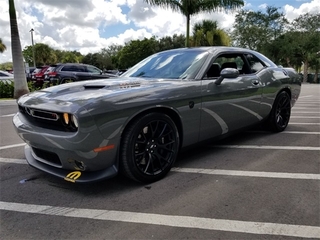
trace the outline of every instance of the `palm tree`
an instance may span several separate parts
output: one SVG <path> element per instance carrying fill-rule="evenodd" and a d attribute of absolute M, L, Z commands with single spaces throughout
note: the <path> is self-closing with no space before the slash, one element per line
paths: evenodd
<path fill-rule="evenodd" d="M 9 14 L 10 18 L 11 38 L 12 60 L 13 60 L 14 80 L 14 98 L 17 99 L 21 96 L 27 93 L 29 93 L 28 85 L 27 84 L 23 58 L 19 34 L 15 8 L 14 1 L 15 0 L 9 0 Z"/>
<path fill-rule="evenodd" d="M 0 53 L 3 53 L 6 49 L 6 45 L 3 43 L 1 37 L 0 40 Z"/>
<path fill-rule="evenodd" d="M 217 25 L 217 21 L 205 20 L 204 20 L 200 23 L 196 23 L 193 28 L 192 45 L 193 46 L 229 46 L 231 41 L 230 38 L 227 33 L 223 30 L 218 28 Z"/>
<path fill-rule="evenodd" d="M 158 6 L 166 8 L 170 8 L 174 11 L 180 12 L 186 16 L 187 25 L 186 28 L 186 47 L 189 47 L 190 17 L 201 12 L 221 11 L 226 9 L 231 10 L 235 9 L 244 5 L 243 0 L 143 0 L 147 3 L 151 5 Z"/>

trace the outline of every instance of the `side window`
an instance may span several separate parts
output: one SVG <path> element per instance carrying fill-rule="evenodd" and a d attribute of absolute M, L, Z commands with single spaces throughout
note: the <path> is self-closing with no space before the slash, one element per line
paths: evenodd
<path fill-rule="evenodd" d="M 79 65 L 78 67 L 77 65 L 77 72 L 86 72 L 86 70 L 84 66 Z"/>
<path fill-rule="evenodd" d="M 245 61 L 244 55 L 240 54 L 222 54 L 216 58 L 208 70 L 204 78 L 210 78 L 219 77 L 220 75 L 221 70 L 225 69 L 226 68 L 234 68 L 238 70 L 240 74 L 247 74 L 251 73 Z"/>
<path fill-rule="evenodd" d="M 264 64 L 255 56 L 251 54 L 246 54 L 247 62 L 248 60 L 249 66 L 250 68 L 252 73 L 258 72 L 259 71 L 264 68 Z"/>
<path fill-rule="evenodd" d="M 95 74 L 100 74 L 101 72 L 101 70 L 93 66 L 87 66 L 88 73 L 89 72 Z"/>
<path fill-rule="evenodd" d="M 78 71 L 77 67 L 73 65 L 66 65 L 62 67 L 61 71 L 69 71 L 74 72 Z"/>

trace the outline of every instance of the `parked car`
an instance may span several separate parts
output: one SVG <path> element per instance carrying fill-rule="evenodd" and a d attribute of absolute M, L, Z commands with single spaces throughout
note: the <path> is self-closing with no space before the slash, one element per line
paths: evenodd
<path fill-rule="evenodd" d="M 28 82 L 31 81 L 32 81 L 32 74 L 36 68 L 37 67 L 29 67 L 27 71 L 26 69 L 26 78 Z"/>
<path fill-rule="evenodd" d="M 53 64 L 49 66 L 49 68 L 45 71 L 44 76 L 44 80 L 45 82 L 49 82 L 50 75 L 51 73 L 53 77 L 55 74 L 54 72 L 57 67 L 61 65 L 60 63 L 56 63 L 58 64 Z"/>
<path fill-rule="evenodd" d="M 45 65 L 47 66 L 43 66 L 39 69 L 41 70 L 36 71 L 32 76 L 32 80 L 33 80 L 35 86 L 39 87 L 43 87 L 42 86 L 44 82 L 44 75 L 46 71 L 49 67 L 49 66 Z"/>
<path fill-rule="evenodd" d="M 120 171 L 129 178 L 142 182 L 152 182 L 163 178 L 170 170 L 176 159 L 180 149 L 210 139 L 224 137 L 257 124 L 262 124 L 272 131 L 280 132 L 285 130 L 289 122 L 292 108 L 299 97 L 301 86 L 299 75 L 292 69 L 279 67 L 260 53 L 243 48 L 221 47 L 202 47 L 177 49 L 157 53 L 147 58 L 128 70 L 118 78 L 76 82 L 52 87 L 25 95 L 19 98 L 18 103 L 19 112 L 13 118 L 14 127 L 21 138 L 26 142 L 25 153 L 27 162 L 32 166 L 43 171 L 71 182 L 92 182 L 115 176 Z"/>
<path fill-rule="evenodd" d="M 9 79 L 13 80 L 14 79 L 14 75 L 8 72 L 0 70 L 0 79 L 3 80 L 9 80 Z"/>
<path fill-rule="evenodd" d="M 80 81 L 87 80 L 103 78 L 103 79 L 111 77 L 117 77 L 117 76 L 113 74 L 103 73 L 103 71 L 96 67 L 91 65 L 85 64 L 70 63 L 66 63 L 64 64 L 57 64 L 54 69 L 51 69 L 51 70 L 48 74 L 46 81 L 51 83 L 54 84 L 60 84 L 70 82 Z"/>

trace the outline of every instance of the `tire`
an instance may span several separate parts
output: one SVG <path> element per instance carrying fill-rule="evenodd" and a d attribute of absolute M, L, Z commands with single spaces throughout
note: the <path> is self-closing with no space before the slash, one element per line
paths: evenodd
<path fill-rule="evenodd" d="M 170 170 L 176 159 L 179 149 L 179 136 L 177 128 L 174 122 L 167 115 L 159 113 L 150 113 L 133 122 L 125 131 L 121 142 L 120 161 L 120 168 L 122 173 L 127 177 L 139 182 L 149 183 L 157 181 L 164 177 Z"/>
<path fill-rule="evenodd" d="M 270 114 L 268 123 L 269 123 L 270 130 L 274 132 L 280 132 L 285 130 L 289 122 L 291 113 L 291 100 L 289 95 L 287 92 L 283 91 L 277 96 L 274 103 Z"/>

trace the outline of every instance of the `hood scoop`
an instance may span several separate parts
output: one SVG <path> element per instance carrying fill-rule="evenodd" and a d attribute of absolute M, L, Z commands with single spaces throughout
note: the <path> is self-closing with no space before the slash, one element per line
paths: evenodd
<path fill-rule="evenodd" d="M 98 84 L 94 83 L 96 84 L 86 84 L 82 87 L 84 87 L 84 89 L 90 89 L 88 90 L 97 89 L 107 88 L 110 87 L 104 84 Z"/>

